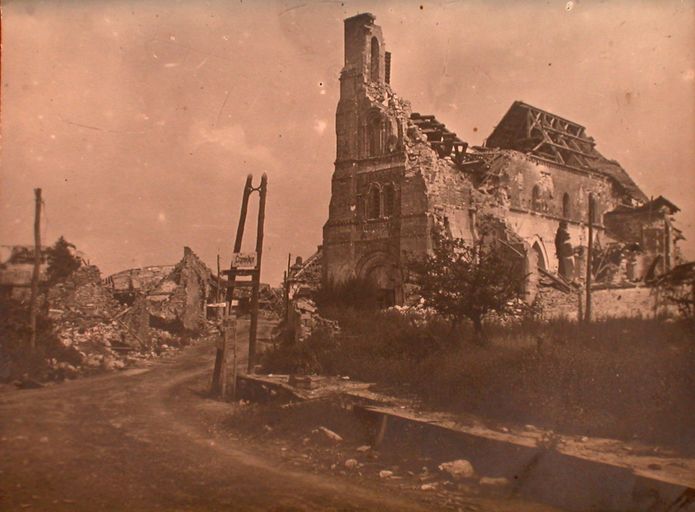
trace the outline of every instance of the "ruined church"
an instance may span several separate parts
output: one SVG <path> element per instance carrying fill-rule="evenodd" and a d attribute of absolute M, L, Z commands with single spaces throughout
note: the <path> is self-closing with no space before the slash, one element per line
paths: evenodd
<path fill-rule="evenodd" d="M 414 112 L 409 102 L 399 98 L 390 86 L 391 54 L 387 52 L 382 31 L 372 14 L 365 13 L 344 20 L 344 66 L 340 75 L 340 97 L 336 114 L 337 150 L 328 219 L 324 226 L 321 259 L 324 281 L 341 281 L 354 277 L 369 279 L 377 286 L 381 306 L 403 303 L 408 293 L 408 259 L 428 252 L 436 233 L 475 241 L 482 217 L 498 219 L 505 234 L 501 238 L 524 260 L 532 281 L 540 275 L 554 276 L 567 282 L 581 280 L 585 272 L 588 223 L 592 223 L 597 247 L 620 246 L 608 280 L 638 282 L 671 268 L 680 259 L 676 243 L 681 236 L 671 218 L 679 209 L 663 197 L 650 200 L 618 163 L 598 153 L 595 142 L 581 125 L 520 101 L 514 102 L 481 147 L 471 147 L 434 116 Z"/>

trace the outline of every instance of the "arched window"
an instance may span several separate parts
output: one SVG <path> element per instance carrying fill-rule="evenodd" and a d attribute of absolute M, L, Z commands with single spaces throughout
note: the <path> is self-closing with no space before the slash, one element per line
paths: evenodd
<path fill-rule="evenodd" d="M 562 200 L 562 217 L 566 219 L 569 219 L 571 215 L 570 206 L 570 197 L 568 193 L 564 193 Z"/>
<path fill-rule="evenodd" d="M 371 52 L 370 73 L 370 77 L 372 81 L 379 81 L 379 62 L 380 52 L 378 39 L 376 37 L 372 37 L 371 42 Z"/>
<path fill-rule="evenodd" d="M 394 188 L 392 184 L 386 184 L 382 189 L 384 209 L 384 216 L 389 217 L 393 215 L 394 211 L 394 203 L 395 201 Z"/>
<path fill-rule="evenodd" d="M 541 201 L 540 187 L 537 185 L 535 185 L 532 190 L 531 206 L 532 210 L 537 211 L 541 211 L 542 208 Z"/>
<path fill-rule="evenodd" d="M 532 248 L 536 256 L 537 262 L 537 267 L 546 270 L 547 268 L 543 251 L 538 242 L 537 241 L 533 244 Z"/>
<path fill-rule="evenodd" d="M 601 224 L 601 214 L 598 202 L 593 194 L 590 198 L 591 212 L 592 212 L 591 219 L 592 224 Z"/>
<path fill-rule="evenodd" d="M 367 219 L 376 219 L 380 217 L 381 211 L 381 204 L 380 206 L 381 198 L 381 191 L 377 185 L 372 185 L 369 189 L 368 195 L 367 206 Z"/>
<path fill-rule="evenodd" d="M 367 129 L 368 135 L 368 152 L 369 156 L 379 156 L 382 152 L 382 140 L 383 132 L 382 121 L 379 115 L 374 115 L 369 118 Z"/>

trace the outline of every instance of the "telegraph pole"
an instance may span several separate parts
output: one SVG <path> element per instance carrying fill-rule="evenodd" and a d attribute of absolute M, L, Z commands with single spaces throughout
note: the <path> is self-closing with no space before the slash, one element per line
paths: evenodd
<path fill-rule="evenodd" d="M 227 342 L 228 344 L 232 320 L 231 317 L 234 288 L 236 273 L 233 261 L 227 274 L 228 278 L 225 299 L 226 305 L 223 318 L 223 336 L 221 342 L 221 346 L 217 348 L 211 388 L 213 393 L 218 393 L 224 398 L 226 391 L 227 370 L 226 366 L 227 360 Z M 241 249 L 242 242 L 248 207 L 249 197 L 252 191 L 252 177 L 249 173 L 247 177 L 243 192 L 240 215 L 236 235 L 234 247 L 234 253 L 238 253 Z"/>
<path fill-rule="evenodd" d="M 30 348 L 32 352 L 36 349 L 37 328 L 38 293 L 41 259 L 41 248 L 40 225 L 42 198 L 42 192 L 41 188 L 34 189 L 35 197 L 34 241 L 34 264 L 31 284 L 30 307 Z"/>
<path fill-rule="evenodd" d="M 267 184 L 267 176 L 264 172 L 262 176 L 260 186 L 258 190 L 260 194 L 257 227 L 256 252 L 256 270 L 253 276 L 253 280 L 251 302 L 251 316 L 249 338 L 248 369 L 249 374 L 253 372 L 256 357 L 256 350 L 257 332 L 259 308 L 259 294 L 262 253 L 264 230 L 264 224 Z"/>
<path fill-rule="evenodd" d="M 595 216 L 593 194 L 589 192 L 588 219 L 588 240 L 587 251 L 586 274 L 586 296 L 585 319 L 586 323 L 591 322 L 592 310 L 591 284 L 592 280 L 592 267 L 593 245 L 593 221 Z"/>

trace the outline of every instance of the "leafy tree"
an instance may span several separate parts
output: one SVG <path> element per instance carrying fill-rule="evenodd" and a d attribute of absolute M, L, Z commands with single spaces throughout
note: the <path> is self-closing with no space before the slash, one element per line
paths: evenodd
<path fill-rule="evenodd" d="M 470 245 L 461 239 L 449 239 L 441 238 L 436 241 L 433 253 L 414 266 L 420 278 L 420 292 L 427 305 L 435 309 L 438 313 L 452 322 L 452 330 L 456 328 L 461 321 L 468 317 L 473 323 L 476 343 L 485 344 L 486 340 L 482 322 L 485 317 L 492 312 L 503 313 L 508 309 L 511 301 L 521 297 L 525 276 L 520 258 L 511 257 L 496 241 L 485 242 L 481 240 Z"/>
<path fill-rule="evenodd" d="M 56 283 L 66 278 L 81 266 L 81 259 L 73 254 L 75 246 L 67 241 L 62 235 L 54 244 L 53 246 L 47 249 L 48 269 L 48 277 L 49 283 Z"/>

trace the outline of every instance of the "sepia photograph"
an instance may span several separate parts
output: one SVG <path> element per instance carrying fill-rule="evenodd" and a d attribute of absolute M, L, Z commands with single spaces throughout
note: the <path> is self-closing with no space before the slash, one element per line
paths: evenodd
<path fill-rule="evenodd" d="M 0 0 L 0 511 L 479 512 L 695 512 L 695 0 Z"/>

